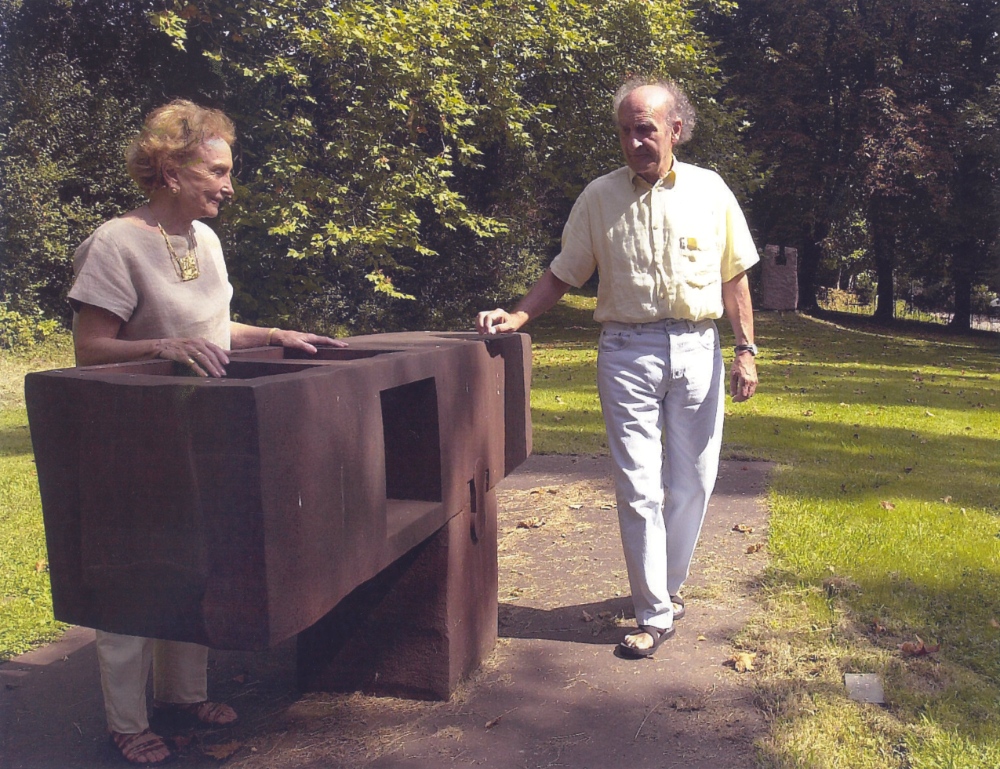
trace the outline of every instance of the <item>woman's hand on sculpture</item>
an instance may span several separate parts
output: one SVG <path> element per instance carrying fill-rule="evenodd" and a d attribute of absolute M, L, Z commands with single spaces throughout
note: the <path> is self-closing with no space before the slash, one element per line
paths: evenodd
<path fill-rule="evenodd" d="M 222 377 L 226 375 L 225 367 L 230 361 L 228 354 L 219 346 L 200 338 L 166 338 L 160 340 L 161 346 L 157 357 L 172 360 L 190 368 L 192 372 L 199 376 L 206 377 Z"/>

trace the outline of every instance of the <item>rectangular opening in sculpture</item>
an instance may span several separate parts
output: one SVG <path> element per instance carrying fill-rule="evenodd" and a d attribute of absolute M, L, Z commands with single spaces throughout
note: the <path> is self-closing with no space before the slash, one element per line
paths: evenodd
<path fill-rule="evenodd" d="M 388 521 L 390 533 L 403 529 L 410 522 L 438 506 L 442 500 L 442 473 L 436 385 L 433 377 L 384 390 L 380 392 L 385 459 L 385 474 Z"/>
<path fill-rule="evenodd" d="M 370 358 L 381 355 L 399 352 L 399 350 L 388 349 L 382 350 L 342 348 L 332 347 L 318 347 L 315 355 L 311 355 L 303 351 L 292 348 L 284 348 L 284 359 L 304 359 L 324 361 L 350 361 Z"/>

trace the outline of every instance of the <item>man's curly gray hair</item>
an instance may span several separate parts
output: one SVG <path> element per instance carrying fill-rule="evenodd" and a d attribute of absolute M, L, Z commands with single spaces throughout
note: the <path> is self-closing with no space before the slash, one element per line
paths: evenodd
<path fill-rule="evenodd" d="M 696 121 L 696 113 L 685 92 L 674 82 L 668 79 L 634 77 L 625 82 L 616 92 L 613 99 L 613 118 L 617 126 L 618 113 L 620 105 L 632 92 L 641 87 L 648 86 L 656 86 L 668 92 L 672 96 L 673 108 L 667 119 L 679 117 L 682 123 L 681 133 L 677 144 L 681 144 L 691 139 Z"/>

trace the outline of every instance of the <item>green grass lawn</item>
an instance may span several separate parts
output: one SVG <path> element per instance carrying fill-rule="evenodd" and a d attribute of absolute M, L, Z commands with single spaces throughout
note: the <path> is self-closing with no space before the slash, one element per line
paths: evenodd
<path fill-rule="evenodd" d="M 768 459 L 776 463 L 768 496 L 771 510 L 770 565 L 757 591 L 759 610 L 735 643 L 756 656 L 756 671 L 745 678 L 770 726 L 758 745 L 759 766 L 787 769 L 862 767 L 901 769 L 988 768 L 1000 767 L 1000 414 L 1000 345 L 994 335 L 951 336 L 935 327 L 901 324 L 890 333 L 866 325 L 861 317 L 841 317 L 836 324 L 792 314 L 760 313 L 757 319 L 761 386 L 751 402 L 727 405 L 724 454 L 729 457 Z M 53 633 L 39 508 L 22 403 L 15 396 L 26 367 L 51 368 L 69 362 L 65 348 L 49 358 L 0 360 L 0 563 L 0 660 Z M 534 343 L 532 409 L 536 453 L 599 453 L 607 451 L 594 378 L 598 327 L 592 322 L 593 297 L 571 296 L 528 328 Z M 882 675 L 889 706 L 855 704 L 845 696 L 844 673 L 869 673 Z M 920 639 L 934 653 L 908 657 L 899 647 Z"/>
<path fill-rule="evenodd" d="M 761 385 L 751 402 L 727 405 L 724 456 L 772 460 L 770 566 L 759 592 L 761 611 L 736 642 L 756 655 L 757 672 L 748 678 L 760 708 L 769 716 L 770 732 L 758 745 L 760 766 L 785 768 L 880 767 L 917 769 L 1000 766 L 1000 442 L 1000 359 L 995 335 L 954 336 L 929 326 L 902 324 L 887 333 L 858 318 L 839 318 L 851 327 L 791 314 L 759 313 L 757 320 Z M 606 451 L 594 378 L 596 326 L 590 319 L 593 299 L 573 297 L 529 329 L 536 344 L 532 407 L 536 452 L 599 452 Z M 844 673 L 876 673 L 882 675 L 890 707 L 857 704 L 846 698 Z M 920 641 L 937 653 L 906 657 L 899 646 Z"/>
<path fill-rule="evenodd" d="M 23 395 L 23 377 L 27 372 L 73 365 L 72 345 L 67 334 L 39 347 L 15 354 L 8 351 L 0 352 L 0 662 L 58 635 L 64 627 L 53 620 L 46 551 L 38 490 Z"/>

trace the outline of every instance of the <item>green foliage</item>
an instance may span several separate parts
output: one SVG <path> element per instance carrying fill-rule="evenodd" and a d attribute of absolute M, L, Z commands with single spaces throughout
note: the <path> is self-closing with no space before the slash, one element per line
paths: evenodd
<path fill-rule="evenodd" d="M 696 31 L 691 6 L 679 0 L 617 0 L 599 7 L 574 0 L 540 3 L 501 1 L 415 0 L 387 4 L 360 0 L 329 6 L 297 0 L 275 2 L 174 2 L 171 17 L 157 16 L 157 25 L 176 37 L 183 28 L 186 48 L 197 47 L 218 64 L 230 90 L 225 102 L 241 129 L 241 186 L 225 225 L 233 276 L 239 283 L 238 310 L 248 318 L 337 312 L 332 320 L 362 327 L 456 322 L 482 303 L 495 303 L 520 291 L 553 252 L 568 208 L 585 182 L 621 163 L 609 113 L 610 96 L 623 77 L 634 69 L 657 69 L 684 81 L 706 112 L 705 151 L 735 145 L 735 131 L 711 99 L 719 84 L 708 41 Z M 309 284 L 308 296 L 290 293 L 296 285 Z"/>
<path fill-rule="evenodd" d="M 41 314 L 27 315 L 8 308 L 5 303 L 0 303 L 0 349 L 17 349 L 30 347 L 43 342 L 64 331 L 63 327 L 58 321 L 44 318 Z"/>
<path fill-rule="evenodd" d="M 6 132 L 0 136 L 0 253 L 4 253 L 4 269 L 0 274 L 0 299 L 16 311 L 30 316 L 40 311 L 53 319 L 67 316 L 65 297 L 72 279 L 71 257 L 77 245 L 103 221 L 139 200 L 122 163 L 126 133 L 137 124 L 136 109 L 125 107 L 108 94 L 106 81 L 89 86 L 80 71 L 63 57 L 55 55 L 38 62 L 28 59 L 18 63 L 12 77 L 3 79 L 3 98 L 14 106 L 6 116 Z"/>
<path fill-rule="evenodd" d="M 613 0 L 599 6 L 578 0 L 522 3 L 518 0 L 403 0 L 387 3 L 359 0 L 331 5 L 310 0 L 139 0 L 39 0 L 1 8 L 0 142 L 4 145 L 0 197 L 4 254 L 17 267 L 0 278 L 0 298 L 19 311 L 64 315 L 72 251 L 96 224 L 140 202 L 122 168 L 121 149 L 143 113 L 169 96 L 185 96 L 225 108 L 237 122 L 237 200 L 218 221 L 236 291 L 233 311 L 245 321 L 370 329 L 463 324 L 474 310 L 517 295 L 555 252 L 568 209 L 586 182 L 622 163 L 608 109 L 612 92 L 626 75 L 659 72 L 682 82 L 699 108 L 701 125 L 688 156 L 721 170 L 738 190 L 751 187 L 751 165 L 739 146 L 740 115 L 715 99 L 721 80 L 709 39 L 697 29 L 703 14 L 731 7 L 720 0 Z"/>
<path fill-rule="evenodd" d="M 767 242 L 799 246 L 803 305 L 813 307 L 824 246 L 834 245 L 837 231 L 849 226 L 865 236 L 862 245 L 869 261 L 845 268 L 878 270 L 879 314 L 889 319 L 894 305 L 893 287 L 903 278 L 936 282 L 947 273 L 957 315 L 968 321 L 971 285 L 993 269 L 1000 214 L 996 196 L 998 159 L 996 95 L 991 89 L 1000 71 L 999 15 L 994 3 L 964 0 L 854 3 L 841 0 L 747 0 L 729 20 L 713 26 L 728 57 L 731 92 L 747 109 L 752 124 L 747 135 L 767 164 L 765 186 L 754 199 L 754 214 Z M 850 254 L 857 244 L 842 243 Z"/>

